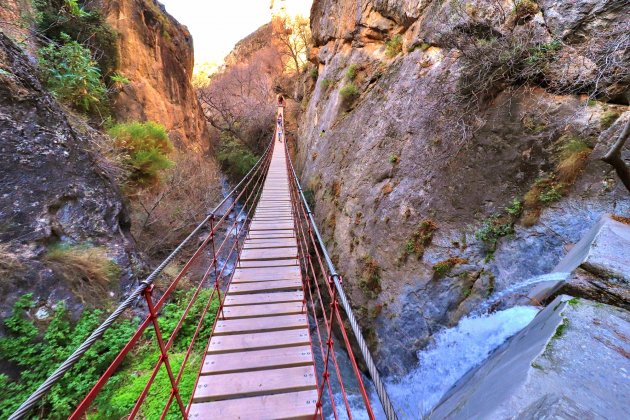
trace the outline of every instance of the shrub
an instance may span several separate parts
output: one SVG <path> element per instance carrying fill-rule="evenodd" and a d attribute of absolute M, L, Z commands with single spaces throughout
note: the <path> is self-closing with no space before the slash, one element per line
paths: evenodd
<path fill-rule="evenodd" d="M 316 80 L 317 80 L 318 76 L 318 69 L 317 67 L 313 67 L 310 71 L 310 75 L 311 79 Z"/>
<path fill-rule="evenodd" d="M 244 144 L 234 137 L 224 133 L 221 137 L 221 142 L 216 157 L 223 169 L 233 180 L 239 180 L 245 176 L 258 161 L 258 156 L 252 153 Z"/>
<path fill-rule="evenodd" d="M 399 54 L 402 50 L 402 42 L 403 40 L 401 35 L 397 34 L 385 43 L 386 49 L 385 53 L 387 57 L 392 58 Z"/>
<path fill-rule="evenodd" d="M 102 321 L 103 313 L 98 310 L 85 310 L 75 325 L 68 322 L 68 313 L 62 301 L 58 303 L 51 320 L 41 335 L 30 313 L 35 304 L 31 294 L 22 296 L 14 305 L 12 315 L 4 320 L 5 336 L 0 339 L 0 359 L 4 365 L 9 363 L 20 371 L 13 377 L 0 374 L 0 417 L 7 418 L 57 367 Z M 37 407 L 37 418 L 66 418 L 100 376 L 135 330 L 135 323 L 130 320 L 123 320 L 116 323 L 104 334 L 102 339 L 93 345 L 77 363 L 51 390 Z"/>
<path fill-rule="evenodd" d="M 44 82 L 56 98 L 71 105 L 80 110 L 87 112 L 92 112 L 102 109 L 106 104 L 106 88 L 101 79 L 101 74 L 100 70 L 92 59 L 89 50 L 73 40 L 67 34 L 62 34 L 63 45 L 59 46 L 51 44 L 38 50 L 38 60 Z"/>
<path fill-rule="evenodd" d="M 116 263 L 108 257 L 105 248 L 92 246 L 88 244 L 77 245 L 61 244 L 52 245 L 44 256 L 43 261 L 54 272 L 56 277 L 64 281 L 71 289 L 75 295 L 85 303 L 95 305 L 104 303 L 103 297 L 107 295 L 114 283 L 118 279 L 120 272 Z"/>
<path fill-rule="evenodd" d="M 619 118 L 620 114 L 619 112 L 612 110 L 610 110 L 605 112 L 601 115 L 600 124 L 602 130 L 606 130 L 607 129 Z"/>
<path fill-rule="evenodd" d="M 346 100 L 351 100 L 356 99 L 359 95 L 359 91 L 357 87 L 352 83 L 348 83 L 339 92 L 342 98 Z"/>
<path fill-rule="evenodd" d="M 506 220 L 495 215 L 483 221 L 481 226 L 475 233 L 476 239 L 483 241 L 490 250 L 494 250 L 500 238 L 512 234 L 514 231 L 512 220 Z"/>
<path fill-rule="evenodd" d="M 347 79 L 351 81 L 355 79 L 357 74 L 357 65 L 355 64 L 351 64 L 346 71 L 345 76 Z"/>
<path fill-rule="evenodd" d="M 432 219 L 424 219 L 419 225 L 405 245 L 405 255 L 415 254 L 417 258 L 421 258 L 426 248 L 432 241 L 434 233 L 437 229 L 437 224 Z"/>
<path fill-rule="evenodd" d="M 439 262 L 433 265 L 433 269 L 437 277 L 442 277 L 448 274 L 456 265 L 463 264 L 467 263 L 469 260 L 457 257 L 450 257 L 447 259 Z"/>
<path fill-rule="evenodd" d="M 505 211 L 511 216 L 518 217 L 521 215 L 523 208 L 523 204 L 521 200 L 514 198 L 512 202 L 509 206 L 505 208 Z"/>
<path fill-rule="evenodd" d="M 173 150 L 173 146 L 169 139 L 165 128 L 160 124 L 153 122 L 130 122 L 116 124 L 108 130 L 108 134 L 114 139 L 114 144 L 116 148 L 125 152 L 124 162 L 132 169 L 131 179 L 140 184 L 154 183 L 159 180 L 160 171 L 173 166 L 173 162 L 168 158 L 168 154 Z"/>
<path fill-rule="evenodd" d="M 572 184 L 585 167 L 589 156 L 592 150 L 586 142 L 580 138 L 575 136 L 570 135 L 563 138 L 564 142 L 560 149 L 560 160 L 556 168 L 556 171 L 559 181 L 563 183 Z"/>
<path fill-rule="evenodd" d="M 67 34 L 72 40 L 76 41 L 89 50 L 100 68 L 102 75 L 107 79 L 118 66 L 119 58 L 117 44 L 117 33 L 107 23 L 99 8 L 95 6 L 94 2 L 71 0 L 34 0 L 33 4 L 35 12 L 35 18 L 37 27 L 42 34 L 54 42 L 63 43 L 63 34 Z"/>

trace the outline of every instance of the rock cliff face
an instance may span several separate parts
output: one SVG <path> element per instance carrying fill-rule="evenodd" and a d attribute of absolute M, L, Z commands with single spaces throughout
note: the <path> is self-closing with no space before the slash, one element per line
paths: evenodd
<path fill-rule="evenodd" d="M 370 338 L 381 370 L 387 374 L 401 373 L 415 365 L 415 355 L 436 329 L 453 323 L 487 296 L 549 270 L 604 212 L 628 213 L 630 198 L 609 167 L 598 160 L 630 115 L 627 111 L 628 71 L 602 68 L 602 53 L 621 68 L 628 68 L 628 41 L 623 35 L 629 10 L 627 2 L 596 0 L 568 2 L 548 0 L 519 2 L 479 0 L 470 2 L 417 0 L 382 1 L 314 0 L 311 24 L 315 45 L 311 60 L 318 69 L 318 78 L 301 121 L 297 159 L 304 187 L 314 191 L 316 216 Z M 556 176 L 565 149 L 577 142 L 582 144 L 584 165 L 555 193 L 540 200 L 540 185 Z M 507 45 L 506 51 L 522 51 L 525 58 L 489 59 L 485 45 Z M 512 204 L 514 199 L 525 198 L 525 212 Z M 358 95 L 341 91 L 349 83 L 357 87 Z M 471 70 L 488 78 L 470 82 Z M 617 51 L 608 37 L 615 33 L 621 49 Z M 538 204 L 527 210 L 527 202 L 538 193 Z M 485 224 L 491 235 L 476 233 Z M 474 63 L 487 63 L 488 69 L 474 67 Z"/>
<path fill-rule="evenodd" d="M 165 125 L 172 140 L 182 147 L 197 149 L 208 148 L 208 133 L 206 121 L 191 83 L 192 72 L 194 63 L 192 38 L 187 29 L 168 14 L 159 2 L 152 0 L 103 0 L 102 11 L 108 22 L 119 34 L 118 46 L 120 59 L 118 71 L 130 80 L 114 97 L 113 109 L 117 117 L 123 120 L 153 120 Z"/>
<path fill-rule="evenodd" d="M 0 221 L 0 243 L 0 270 L 3 274 L 0 297 L 0 318 L 7 316 L 11 302 L 24 293 L 31 292 L 43 303 L 53 304 L 69 298 L 68 289 L 40 260 L 49 246 L 61 240 L 106 247 L 108 258 L 114 259 L 122 270 L 123 278 L 129 279 L 133 247 L 127 239 L 129 222 L 120 191 L 95 154 L 88 151 L 98 133 L 86 127 L 86 131 L 80 133 L 70 125 L 67 115 L 36 78 L 37 70 L 22 51 L 4 34 L 0 32 L 0 163 Z M 80 303 L 71 297 L 68 302 L 71 309 Z"/>

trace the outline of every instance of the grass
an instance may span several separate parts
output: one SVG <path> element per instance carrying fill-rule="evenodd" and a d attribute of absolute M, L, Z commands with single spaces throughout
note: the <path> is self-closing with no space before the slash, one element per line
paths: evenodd
<path fill-rule="evenodd" d="M 167 156 L 174 150 L 164 126 L 150 120 L 149 122 L 130 122 L 115 124 L 108 130 L 108 134 L 113 138 L 115 148 L 125 153 L 124 163 L 131 168 L 131 179 L 139 185 L 159 183 L 159 175 L 162 170 L 172 167 L 173 163 Z"/>
<path fill-rule="evenodd" d="M 424 219 L 412 234 L 410 239 L 405 243 L 405 255 L 414 255 L 419 259 L 422 257 L 426 248 L 432 241 L 434 234 L 437 229 L 437 224 L 431 219 Z"/>
<path fill-rule="evenodd" d="M 107 256 L 106 248 L 92 246 L 88 244 L 75 245 L 65 244 L 55 244 L 49 248 L 43 258 L 44 263 L 53 271 L 56 277 L 64 281 L 71 289 L 74 294 L 85 303 L 89 303 L 95 306 L 102 306 L 104 298 L 115 285 L 115 281 L 119 278 L 120 270 L 117 264 Z"/>
<path fill-rule="evenodd" d="M 557 327 L 555 332 L 552 338 L 557 339 L 563 336 L 566 331 L 567 327 L 569 326 L 569 322 L 568 318 L 563 318 L 563 320 L 561 324 Z"/>
<path fill-rule="evenodd" d="M 352 81 L 356 78 L 358 66 L 355 64 L 351 64 L 347 69 L 345 75 L 346 79 Z"/>
<path fill-rule="evenodd" d="M 580 301 L 580 299 L 575 297 L 569 300 L 568 299 L 568 304 L 573 307 L 575 307 L 579 305 Z"/>
<path fill-rule="evenodd" d="M 586 165 L 588 156 L 589 156 L 592 150 L 588 144 L 582 139 L 576 136 L 570 135 L 563 138 L 564 142 L 560 148 L 560 160 L 556 168 L 556 173 L 560 182 L 569 184 L 573 184 Z"/>
<path fill-rule="evenodd" d="M 450 273 L 451 270 L 457 265 L 464 264 L 468 262 L 468 260 L 463 258 L 455 257 L 450 257 L 447 259 L 439 262 L 433 265 L 433 269 L 435 274 L 438 278 L 442 277 Z"/>
<path fill-rule="evenodd" d="M 402 50 L 402 40 L 403 42 L 402 35 L 398 34 L 389 39 L 385 44 L 386 50 L 385 48 L 385 53 L 388 58 L 392 58 L 398 55 Z"/>

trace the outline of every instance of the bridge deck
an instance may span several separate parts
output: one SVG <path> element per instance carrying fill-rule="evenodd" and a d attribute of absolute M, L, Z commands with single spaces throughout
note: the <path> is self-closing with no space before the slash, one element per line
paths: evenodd
<path fill-rule="evenodd" d="M 281 418 L 311 418 L 315 415 L 317 397 L 316 378 L 299 264 L 284 145 L 276 139 L 269 169 L 257 207 L 225 300 L 224 317 L 218 321 L 206 353 L 190 412 L 190 418 L 241 418 L 252 419 Z"/>

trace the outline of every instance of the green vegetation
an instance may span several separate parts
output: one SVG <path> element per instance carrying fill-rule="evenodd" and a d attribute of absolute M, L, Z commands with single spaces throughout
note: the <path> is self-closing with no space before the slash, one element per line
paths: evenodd
<path fill-rule="evenodd" d="M 346 79 L 352 81 L 356 78 L 358 66 L 355 64 L 351 64 L 347 69 L 345 75 Z"/>
<path fill-rule="evenodd" d="M 614 122 L 619 118 L 620 114 L 620 113 L 614 110 L 608 110 L 601 115 L 600 124 L 600 125 L 603 131 L 611 127 Z"/>
<path fill-rule="evenodd" d="M 124 163 L 131 168 L 131 179 L 140 184 L 149 184 L 159 182 L 160 171 L 172 167 L 174 163 L 167 157 L 173 150 L 173 146 L 164 127 L 157 123 L 149 121 L 144 123 L 136 122 L 120 123 L 113 126 L 108 130 L 108 134 L 114 139 L 114 146 L 125 154 Z"/>
<path fill-rule="evenodd" d="M 512 216 L 517 217 L 521 215 L 523 209 L 523 205 L 522 201 L 516 198 L 515 197 L 509 206 L 505 208 L 505 210 L 508 214 Z"/>
<path fill-rule="evenodd" d="M 552 338 L 557 339 L 563 336 L 566 330 L 569 325 L 569 321 L 568 318 L 563 318 L 562 324 L 558 325 L 558 326 Z"/>
<path fill-rule="evenodd" d="M 313 67 L 310 71 L 310 75 L 311 79 L 316 80 L 317 80 L 318 76 L 318 69 L 317 67 Z"/>
<path fill-rule="evenodd" d="M 25 295 L 14 304 L 12 315 L 4 321 L 7 334 L 0 341 L 0 360 L 17 366 L 21 371 L 17 379 L 0 374 L 0 417 L 5 418 L 16 409 L 19 404 L 103 321 L 104 313 L 98 310 L 84 310 L 76 324 L 69 321 L 68 312 L 61 301 L 57 306 L 51 321 L 46 325 L 37 325 L 30 314 L 36 304 L 31 295 Z M 73 409 L 89 390 L 137 328 L 138 320 L 127 319 L 115 323 L 78 363 L 51 391 L 38 407 L 38 416 L 55 419 L 67 417 Z M 159 353 L 156 349 L 154 331 L 149 328 L 134 349 L 126 358 L 92 405 L 91 419 L 108 419 L 126 417 L 133 406 L 159 357 Z M 168 356 L 175 375 L 179 372 L 184 356 L 204 307 L 212 290 L 205 289 L 200 292 Z M 180 385 L 180 391 L 185 402 L 189 398 L 197 373 L 202 354 L 218 305 L 215 299 L 208 311 L 191 357 L 185 368 Z M 159 418 L 170 391 L 170 382 L 162 366 L 140 413 L 140 418 Z M 165 305 L 159 318 L 160 328 L 164 336 L 168 337 L 173 330 L 191 296 L 191 292 L 176 292 L 173 301 Z M 179 418 L 177 408 L 172 406 L 168 418 Z"/>
<path fill-rule="evenodd" d="M 348 83 L 339 92 L 342 98 L 346 100 L 352 100 L 358 97 L 359 95 L 359 91 L 357 87 L 352 83 Z"/>
<path fill-rule="evenodd" d="M 573 307 L 575 307 L 579 305 L 580 301 L 580 299 L 576 297 L 575 297 L 568 300 L 568 304 Z"/>
<path fill-rule="evenodd" d="M 389 39 L 385 44 L 386 49 L 385 53 L 388 58 L 392 58 L 399 54 L 402 50 L 402 40 L 403 42 L 402 35 L 398 34 Z"/>
<path fill-rule="evenodd" d="M 513 226 L 514 222 L 512 219 L 495 215 L 483 221 L 481 226 L 475 233 L 476 239 L 483 241 L 486 246 L 492 251 L 495 249 L 499 239 L 502 237 L 513 234 L 514 230 Z"/>
<path fill-rule="evenodd" d="M 425 249 L 432 241 L 434 233 L 437 229 L 437 224 L 431 219 L 426 219 L 421 222 L 416 230 L 412 234 L 411 238 L 405 243 L 405 255 L 409 255 L 414 254 L 419 260 L 424 253 Z"/>
<path fill-rule="evenodd" d="M 377 297 L 381 290 L 381 268 L 372 256 L 364 255 L 359 261 L 360 266 L 358 275 L 360 288 L 372 299 Z"/>
<path fill-rule="evenodd" d="M 333 82 L 332 80 L 328 78 L 324 78 L 321 83 L 322 88 L 326 90 L 327 89 L 331 86 L 332 86 Z"/>
<path fill-rule="evenodd" d="M 433 269 L 435 274 L 438 278 L 449 274 L 452 269 L 457 265 L 464 264 L 468 262 L 468 260 L 463 258 L 455 257 L 450 257 L 447 259 L 439 262 L 433 265 Z"/>
<path fill-rule="evenodd" d="M 227 133 L 223 133 L 221 137 L 221 142 L 216 156 L 223 170 L 233 179 L 241 179 L 248 173 L 258 160 L 258 156 L 252 153 L 251 150 L 240 141 Z"/>
<path fill-rule="evenodd" d="M 395 154 L 391 154 L 389 157 L 389 162 L 393 164 L 397 164 L 399 162 L 400 158 Z"/>
<path fill-rule="evenodd" d="M 107 256 L 106 249 L 102 247 L 95 247 L 88 244 L 73 245 L 67 244 L 55 244 L 49 248 L 43 258 L 44 264 L 54 272 L 56 277 L 62 280 L 68 285 L 75 295 L 85 303 L 89 303 L 94 306 L 103 305 L 107 300 L 102 298 L 108 294 L 114 283 L 120 276 L 119 266 Z"/>
<path fill-rule="evenodd" d="M 532 362 L 531 365 L 533 368 L 543 371 L 544 371 L 544 368 L 539 364 L 535 362 Z"/>
<path fill-rule="evenodd" d="M 119 59 L 117 45 L 117 33 L 107 24 L 104 16 L 99 12 L 98 8 L 92 6 L 91 2 L 80 0 L 33 0 L 35 15 L 36 26 L 39 32 L 47 38 L 51 40 L 51 44 L 65 44 L 64 38 L 65 34 L 89 50 L 91 56 L 97 64 L 105 81 L 109 83 L 109 78 L 117 67 Z"/>
<path fill-rule="evenodd" d="M 68 35 L 62 33 L 61 37 L 64 45 L 58 46 L 52 43 L 40 49 L 38 53 L 38 59 L 44 83 L 57 99 L 85 112 L 94 112 L 106 106 L 106 94 L 107 90 L 101 79 L 101 71 L 91 57 L 90 51 L 77 42 L 70 39 Z"/>

